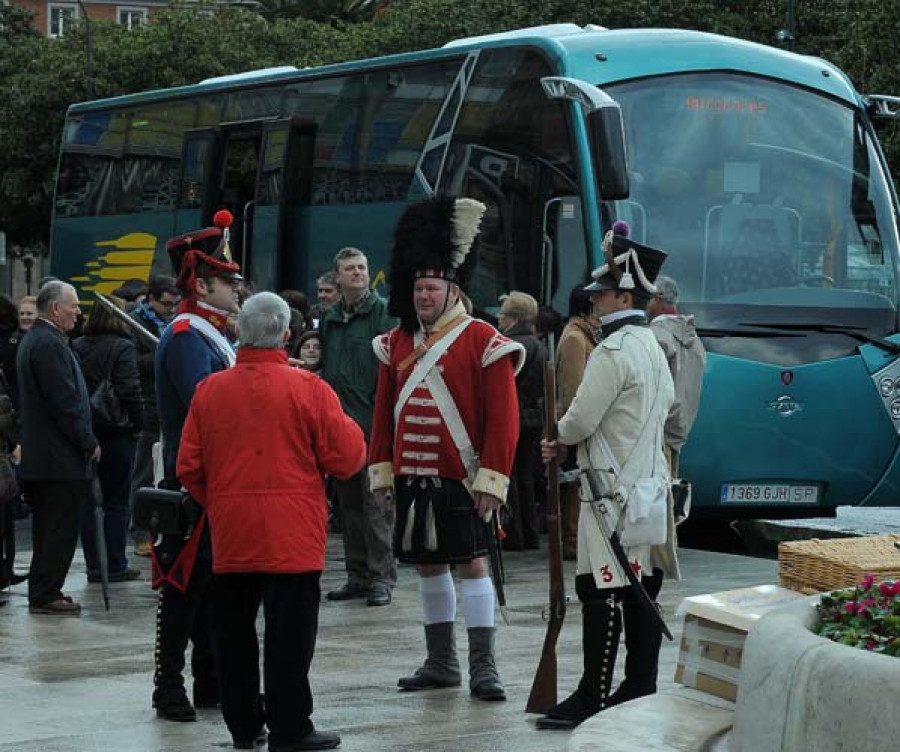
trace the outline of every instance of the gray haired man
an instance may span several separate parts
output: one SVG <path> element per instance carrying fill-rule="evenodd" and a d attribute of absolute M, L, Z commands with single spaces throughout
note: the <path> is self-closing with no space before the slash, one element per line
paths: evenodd
<path fill-rule="evenodd" d="M 178 456 L 178 479 L 207 512 L 210 524 L 215 579 L 213 595 L 222 713 L 237 749 L 254 749 L 265 739 L 264 724 L 269 726 L 268 748 L 273 752 L 334 749 L 341 742 L 337 734 L 317 731 L 312 723 L 313 699 L 308 675 L 315 648 L 320 598 L 320 578 L 325 562 L 327 511 L 323 473 L 342 479 L 356 474 L 365 463 L 365 446 L 361 430 L 343 411 L 334 390 L 312 373 L 290 366 L 283 344 L 290 336 L 288 304 L 274 294 L 263 292 L 248 298 L 237 320 L 240 343 L 235 367 L 211 375 L 198 386 L 187 417 Z M 259 642 L 254 625 L 261 608 L 265 619 L 264 657 L 265 709 L 260 701 Z"/>
<path fill-rule="evenodd" d="M 706 359 L 706 351 L 695 329 L 693 316 L 679 315 L 677 308 L 679 290 L 675 280 L 667 276 L 659 276 L 655 284 L 657 291 L 646 308 L 651 328 L 666 356 L 675 387 L 675 399 L 665 424 L 664 435 L 667 457 L 673 477 L 678 477 L 678 462 L 680 451 L 687 440 L 697 414 Z"/>
<path fill-rule="evenodd" d="M 17 355 L 17 373 L 22 414 L 22 476 L 25 482 L 25 499 L 33 508 L 33 558 L 30 572 L 28 594 L 31 613 L 78 616 L 81 607 L 62 591 L 78 540 L 79 508 L 90 499 L 91 462 L 100 459 L 99 443 L 92 431 L 90 396 L 79 364 L 69 345 L 68 335 L 74 327 L 80 311 L 77 293 L 71 285 L 55 280 L 44 283 L 37 296 L 37 320 L 20 346 Z"/>

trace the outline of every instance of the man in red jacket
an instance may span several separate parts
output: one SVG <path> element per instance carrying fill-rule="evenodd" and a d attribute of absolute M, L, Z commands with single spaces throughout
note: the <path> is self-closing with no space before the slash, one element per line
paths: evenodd
<path fill-rule="evenodd" d="M 327 507 L 322 472 L 344 479 L 357 473 L 365 462 L 365 443 L 359 426 L 344 413 L 333 388 L 312 373 L 289 366 L 283 345 L 290 336 L 288 305 L 273 293 L 260 293 L 247 300 L 238 318 L 240 347 L 235 368 L 209 376 L 196 390 L 183 431 L 177 466 L 179 480 L 209 514 L 214 566 L 214 612 L 216 617 L 222 711 L 236 748 L 252 749 L 268 723 L 271 752 L 330 749 L 340 744 L 338 735 L 315 731 L 311 720 L 312 698 L 308 675 L 316 641 L 321 573 L 324 568 L 327 530 Z M 265 710 L 260 705 L 259 649 L 254 623 L 261 602 L 266 622 L 264 650 Z"/>

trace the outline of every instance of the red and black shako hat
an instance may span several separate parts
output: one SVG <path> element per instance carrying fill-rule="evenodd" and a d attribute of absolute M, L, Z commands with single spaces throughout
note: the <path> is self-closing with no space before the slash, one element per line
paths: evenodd
<path fill-rule="evenodd" d="M 213 226 L 177 236 L 167 242 L 166 248 L 177 276 L 176 285 L 185 294 L 194 294 L 196 280 L 217 277 L 232 280 L 242 280 L 239 265 L 233 261 L 229 244 L 229 229 L 233 222 L 233 215 L 225 209 L 216 212 L 213 218 Z"/>
<path fill-rule="evenodd" d="M 588 291 L 598 291 L 608 289 L 653 295 L 657 292 L 655 281 L 668 255 L 664 252 L 629 239 L 630 228 L 627 222 L 618 219 L 604 238 L 602 246 L 606 262 L 591 273 L 593 282 L 584 288 Z"/>
<path fill-rule="evenodd" d="M 446 279 L 465 289 L 476 262 L 476 254 L 471 252 L 479 231 L 481 220 L 486 208 L 484 204 L 473 199 L 448 196 L 437 196 L 409 206 L 397 222 L 394 235 L 394 244 L 389 272 L 390 294 L 388 309 L 390 314 L 400 320 L 403 327 L 409 331 L 415 331 L 417 323 L 413 301 L 413 287 L 415 279 L 428 278 Z"/>

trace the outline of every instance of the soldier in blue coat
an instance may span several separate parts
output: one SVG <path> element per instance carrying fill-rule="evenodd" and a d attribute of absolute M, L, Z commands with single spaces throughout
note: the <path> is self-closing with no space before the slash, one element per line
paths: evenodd
<path fill-rule="evenodd" d="M 232 260 L 228 244 L 228 230 L 232 217 L 226 210 L 215 214 L 213 227 L 176 237 L 167 243 L 167 250 L 178 273 L 177 285 L 183 297 L 177 316 L 162 334 L 155 356 L 155 383 L 162 435 L 164 477 L 161 487 L 177 489 L 176 462 L 183 427 L 196 386 L 210 374 L 230 367 L 235 361 L 234 351 L 225 334 L 227 316 L 238 310 L 239 266 Z M 157 623 L 153 704 L 160 718 L 173 721 L 196 721 L 195 707 L 215 707 L 219 700 L 212 645 L 209 588 L 212 578 L 212 556 L 205 516 L 198 508 L 193 526 L 188 536 L 165 536 L 153 547 L 153 584 L 160 589 Z M 191 660 L 193 679 L 193 706 L 185 690 L 182 674 L 188 640 L 194 643 Z"/>

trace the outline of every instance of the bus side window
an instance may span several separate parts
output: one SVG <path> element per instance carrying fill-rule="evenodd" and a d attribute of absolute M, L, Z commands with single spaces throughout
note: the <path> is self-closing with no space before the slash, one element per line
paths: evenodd
<path fill-rule="evenodd" d="M 109 161 L 100 157 L 68 151 L 63 153 L 60 168 L 56 196 L 55 208 L 57 215 L 67 217 L 92 215 L 92 197 L 97 193 L 109 166 Z"/>

